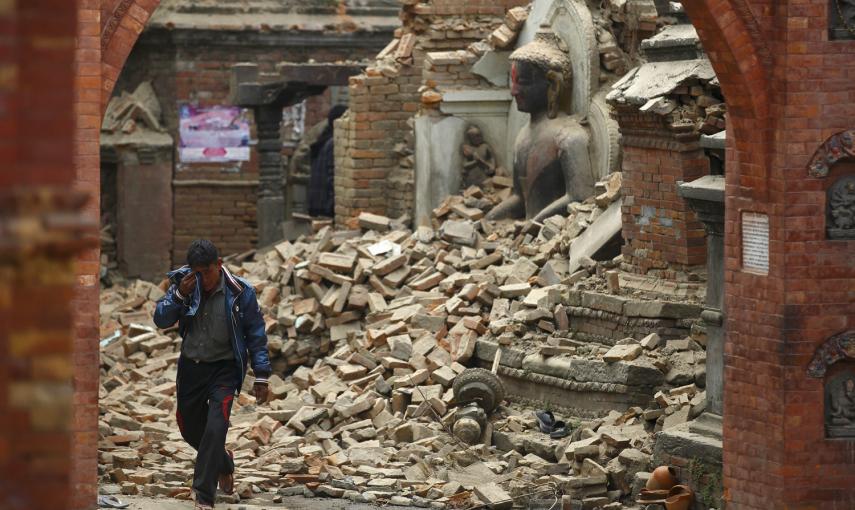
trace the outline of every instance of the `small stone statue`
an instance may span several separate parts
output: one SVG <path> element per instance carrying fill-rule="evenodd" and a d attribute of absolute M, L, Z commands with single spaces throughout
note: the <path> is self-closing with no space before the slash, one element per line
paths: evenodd
<path fill-rule="evenodd" d="M 855 377 L 850 373 L 845 373 L 828 381 L 826 389 L 826 429 L 828 437 L 855 437 Z"/>
<path fill-rule="evenodd" d="M 472 124 L 467 130 L 466 135 L 467 140 L 462 146 L 462 152 L 464 160 L 463 165 L 463 174 L 462 185 L 464 189 L 473 185 L 481 187 L 486 179 L 496 174 L 497 168 L 496 161 L 492 147 L 484 141 L 484 137 L 480 128 Z"/>
<path fill-rule="evenodd" d="M 855 0 L 838 0 L 839 2 L 838 6 L 841 14 L 844 25 L 848 27 L 853 25 L 855 22 Z"/>
<path fill-rule="evenodd" d="M 829 233 L 831 238 L 855 238 L 855 176 L 842 179 L 833 185 L 829 191 L 828 195 L 829 211 Z"/>
<path fill-rule="evenodd" d="M 850 426 L 855 425 L 855 379 L 848 377 L 835 389 L 833 388 L 830 397 L 829 424 L 836 426 Z"/>
<path fill-rule="evenodd" d="M 574 201 L 581 201 L 593 194 L 595 179 L 589 151 L 590 137 L 584 119 L 577 115 L 568 115 L 572 90 L 572 63 L 563 43 L 551 29 L 542 27 L 532 42 L 518 49 L 511 55 L 512 67 L 512 94 L 520 111 L 531 114 L 530 121 L 518 135 L 514 149 L 514 193 L 490 212 L 487 219 L 526 218 L 539 221 L 557 214 L 566 214 L 568 205 Z"/>

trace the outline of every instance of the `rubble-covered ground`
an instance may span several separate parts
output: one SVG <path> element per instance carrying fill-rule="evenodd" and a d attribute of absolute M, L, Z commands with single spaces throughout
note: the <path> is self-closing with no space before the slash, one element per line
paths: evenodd
<path fill-rule="evenodd" d="M 266 320 L 274 375 L 269 382 L 273 401 L 259 407 L 245 390 L 235 402 L 227 444 L 237 459 L 236 494 L 224 501 L 257 500 L 277 503 L 290 496 L 345 498 L 354 502 L 435 508 L 476 508 L 486 504 L 548 509 L 563 498 L 582 508 L 634 508 L 633 498 L 649 476 L 654 432 L 686 422 L 705 409 L 703 337 L 664 341 L 656 335 L 621 341 L 610 347 L 573 341 L 564 307 L 570 290 L 581 288 L 626 295 L 643 292 L 620 287 L 619 258 L 596 262 L 584 257 L 580 269 L 570 272 L 566 256 L 575 239 L 620 197 L 619 173 L 599 185 L 600 196 L 569 206 L 568 216 L 554 216 L 540 225 L 530 222 L 488 222 L 481 218 L 505 194 L 508 183 L 498 176 L 486 191 L 473 187 L 435 210 L 435 228 L 408 230 L 386 218 L 363 213 L 353 231 L 323 228 L 314 235 L 229 259 L 229 268 L 255 285 Z M 195 451 L 182 440 L 174 418 L 176 362 L 181 352 L 176 330 L 156 331 L 151 322 L 153 308 L 166 286 L 136 280 L 105 289 L 101 295 L 102 363 L 99 467 L 105 493 L 189 498 Z M 451 385 L 470 362 L 478 339 L 539 351 L 543 356 L 578 357 L 614 363 L 646 363 L 662 371 L 667 382 L 646 408 L 636 407 L 591 420 L 558 415 L 573 427 L 569 437 L 554 440 L 540 431 L 532 409 L 510 399 L 493 414 L 479 444 L 468 445 L 449 434 L 456 410 Z"/>
<path fill-rule="evenodd" d="M 361 504 L 342 499 L 336 499 L 312 497 L 308 498 L 301 496 L 291 496 L 282 498 L 282 503 L 273 503 L 264 498 L 255 498 L 250 502 L 244 501 L 237 503 L 223 503 L 216 506 L 217 510 L 381 510 L 406 510 L 407 507 L 373 504 Z M 194 506 L 192 501 L 185 501 L 174 499 L 166 499 L 162 497 L 130 496 L 119 495 L 118 497 L 122 503 L 128 504 L 127 510 L 192 510 Z"/>

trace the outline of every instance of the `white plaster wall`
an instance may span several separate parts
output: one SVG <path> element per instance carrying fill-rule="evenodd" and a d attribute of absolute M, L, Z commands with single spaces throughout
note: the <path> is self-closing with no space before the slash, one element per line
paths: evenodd
<path fill-rule="evenodd" d="M 465 120 L 455 117 L 419 116 L 416 120 L 415 127 L 416 141 L 415 204 L 414 225 L 419 226 L 430 226 L 432 209 L 436 207 L 448 196 L 458 191 L 460 186 L 460 169 L 462 165 L 462 156 L 460 148 L 463 142 L 466 128 L 468 124 Z"/>

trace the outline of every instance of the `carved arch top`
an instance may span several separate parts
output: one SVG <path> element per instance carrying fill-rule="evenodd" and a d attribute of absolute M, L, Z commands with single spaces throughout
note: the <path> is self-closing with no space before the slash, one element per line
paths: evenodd
<path fill-rule="evenodd" d="M 757 19 L 746 0 L 692 0 L 682 4 L 697 31 L 703 45 L 718 76 L 727 100 L 729 112 L 758 119 L 768 118 L 769 112 L 769 101 L 772 55 Z"/>
<path fill-rule="evenodd" d="M 102 51 L 106 51 L 123 18 L 129 11 L 135 0 L 120 0 L 107 20 L 102 29 L 101 38 L 101 47 Z"/>
<path fill-rule="evenodd" d="M 855 330 L 851 330 L 832 337 L 820 346 L 817 350 L 807 370 L 809 376 L 815 378 L 823 378 L 830 366 L 842 360 L 847 359 L 855 360 Z"/>
<path fill-rule="evenodd" d="M 838 162 L 845 159 L 855 158 L 855 130 L 848 130 L 834 134 L 829 138 L 817 149 L 810 162 L 808 168 L 808 172 L 811 177 L 820 178 L 824 178 L 828 176 L 831 167 Z"/>

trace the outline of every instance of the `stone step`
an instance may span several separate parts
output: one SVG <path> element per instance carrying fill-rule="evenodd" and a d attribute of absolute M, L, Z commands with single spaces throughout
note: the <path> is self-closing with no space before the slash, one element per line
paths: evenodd
<path fill-rule="evenodd" d="M 542 402 L 571 411 L 577 416 L 592 417 L 603 416 L 614 410 L 623 411 L 631 407 L 647 405 L 664 381 L 664 376 L 661 371 L 643 361 L 607 363 L 596 359 L 588 359 L 553 357 L 545 358 L 538 354 L 530 354 L 521 349 L 503 346 L 499 372 L 507 393 L 518 399 Z M 482 367 L 489 368 L 495 356 L 497 344 L 479 339 L 476 343 L 474 357 Z"/>
<path fill-rule="evenodd" d="M 696 434 L 715 440 L 721 441 L 722 437 L 722 417 L 712 413 L 705 412 L 689 424 L 689 431 Z"/>

